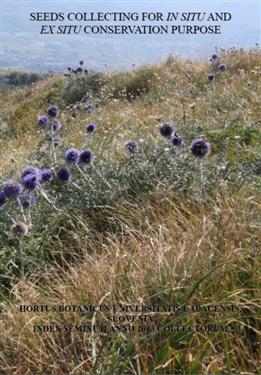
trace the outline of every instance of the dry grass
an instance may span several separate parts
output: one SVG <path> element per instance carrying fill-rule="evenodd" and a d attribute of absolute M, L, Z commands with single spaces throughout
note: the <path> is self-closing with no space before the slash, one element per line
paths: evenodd
<path fill-rule="evenodd" d="M 86 216 L 78 211 L 66 213 L 54 225 L 71 220 L 78 224 L 59 235 L 50 236 L 46 245 L 59 261 L 45 264 L 40 271 L 15 280 L 8 295 L 1 295 L 2 311 L 0 321 L 0 374 L 94 374 L 115 373 L 119 374 L 228 373 L 257 373 L 261 370 L 260 345 L 261 280 L 260 273 L 260 238 L 257 230 L 260 216 L 260 202 L 257 196 L 257 186 L 253 176 L 253 183 L 248 182 L 238 191 L 224 182 L 209 196 L 202 200 L 176 193 L 160 182 L 154 192 L 137 194 L 136 200 L 120 200 L 112 207 L 104 207 L 104 212 L 95 214 L 106 217 L 106 229 L 91 231 Z M 104 92 L 101 109 L 87 118 L 97 124 L 97 133 L 91 147 L 96 155 L 117 163 L 122 154 L 122 144 L 127 139 L 143 140 L 144 135 L 157 142 L 157 125 L 164 121 L 174 122 L 179 132 L 184 133 L 194 126 L 203 126 L 199 133 L 213 140 L 213 154 L 218 153 L 220 142 L 229 135 L 232 145 L 228 155 L 234 165 L 257 159 L 258 137 L 246 143 L 247 126 L 260 121 L 258 80 L 260 76 L 260 52 L 229 51 L 223 58 L 230 68 L 218 81 L 213 91 L 206 80 L 209 69 L 208 64 L 189 62 L 182 64 L 174 59 L 155 67 L 149 91 L 141 97 L 131 101 L 124 98 L 111 98 L 118 73 L 110 73 Z M 117 304 L 202 305 L 236 305 L 241 311 L 217 314 L 209 313 L 151 314 L 163 324 L 191 325 L 213 323 L 231 327 L 228 332 L 215 332 L 175 333 L 171 335 L 126 333 L 91 334 L 74 331 L 70 333 L 33 333 L 33 326 L 38 324 L 66 326 L 106 322 L 108 314 L 54 313 L 19 313 L 19 305 L 101 305 Z M 41 146 L 40 133 L 34 119 L 45 110 L 53 97 L 59 100 L 59 93 L 66 83 L 65 78 L 58 76 L 34 86 L 6 94 L 2 101 L 1 117 L 0 164 L 1 178 L 18 172 Z M 86 120 L 85 114 L 73 119 L 65 109 L 60 116 L 63 124 L 62 136 L 66 145 L 82 146 Z M 241 141 L 233 148 L 234 137 L 242 137 Z M 139 74 L 136 70 L 130 74 L 132 81 Z M 239 126 L 233 131 L 235 122 Z M 232 132 L 224 134 L 230 127 Z M 35 240 L 35 251 L 39 243 Z"/>

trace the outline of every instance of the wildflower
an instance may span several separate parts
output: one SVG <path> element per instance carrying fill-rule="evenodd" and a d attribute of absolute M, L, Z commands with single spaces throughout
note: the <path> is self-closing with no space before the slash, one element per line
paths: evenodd
<path fill-rule="evenodd" d="M 82 67 L 78 67 L 76 71 L 76 73 L 82 73 L 83 72 L 83 68 Z"/>
<path fill-rule="evenodd" d="M 215 80 L 215 74 L 212 73 L 208 75 L 208 78 L 209 82 L 214 82 Z"/>
<path fill-rule="evenodd" d="M 0 194 L 0 207 L 4 205 L 6 201 L 6 199 L 5 195 L 3 191 L 1 191 Z"/>
<path fill-rule="evenodd" d="M 22 186 L 23 185 L 27 190 L 31 191 L 35 190 L 40 184 L 40 176 L 38 176 L 33 174 L 29 174 L 25 176 L 21 179 Z"/>
<path fill-rule="evenodd" d="M 213 54 L 212 56 L 212 60 L 217 60 L 218 59 L 218 55 L 217 54 Z"/>
<path fill-rule="evenodd" d="M 21 206 L 25 209 L 33 207 L 36 203 L 36 198 L 34 194 L 29 194 L 23 193 L 18 196 Z"/>
<path fill-rule="evenodd" d="M 22 235 L 26 235 L 28 232 L 28 227 L 25 223 L 21 221 L 17 221 L 16 223 L 12 225 L 11 229 L 14 234 L 19 236 Z"/>
<path fill-rule="evenodd" d="M 173 146 L 178 147 L 182 146 L 184 142 L 183 138 L 179 136 L 175 133 L 173 137 L 171 138 L 171 142 Z"/>
<path fill-rule="evenodd" d="M 37 124 L 43 129 L 47 128 L 49 125 L 49 120 L 47 116 L 45 115 L 41 115 L 43 116 L 39 116 L 37 120 Z"/>
<path fill-rule="evenodd" d="M 137 152 L 138 152 L 139 148 L 139 146 L 137 142 L 135 141 L 130 140 L 128 141 L 124 144 L 124 147 L 125 151 L 131 154 L 133 154 Z"/>
<path fill-rule="evenodd" d="M 223 63 L 219 65 L 219 70 L 223 72 L 223 70 L 224 72 L 227 68 L 226 64 Z"/>
<path fill-rule="evenodd" d="M 193 141 L 190 147 L 191 152 L 195 157 L 202 158 L 210 154 L 210 144 L 204 140 L 202 139 L 198 139 L 194 141 Z"/>
<path fill-rule="evenodd" d="M 40 174 L 40 170 L 36 167 L 31 166 L 24 168 L 21 175 L 21 179 L 22 179 L 27 175 L 31 174 L 39 177 L 41 173 Z"/>
<path fill-rule="evenodd" d="M 84 63 L 84 61 L 82 60 L 78 63 L 82 66 Z"/>
<path fill-rule="evenodd" d="M 70 67 L 67 68 L 69 72 L 73 69 Z"/>
<path fill-rule="evenodd" d="M 80 154 L 80 152 L 79 150 L 75 148 L 72 148 L 65 151 L 64 158 L 67 163 L 74 164 L 78 162 Z"/>
<path fill-rule="evenodd" d="M 54 132 L 56 132 L 60 130 L 62 126 L 60 121 L 58 120 L 54 120 L 52 123 L 52 128 Z"/>
<path fill-rule="evenodd" d="M 72 174 L 69 168 L 65 167 L 60 167 L 62 168 L 57 169 L 56 173 L 58 178 L 61 182 L 66 182 L 70 180 Z"/>
<path fill-rule="evenodd" d="M 57 138 L 54 138 L 53 142 L 55 147 L 59 147 L 57 146 L 61 145 L 62 141 L 62 138 L 59 137 L 55 137 Z"/>
<path fill-rule="evenodd" d="M 96 131 L 96 125 L 93 123 L 89 123 L 86 128 L 86 132 L 88 133 L 92 133 Z"/>
<path fill-rule="evenodd" d="M 44 168 L 43 170 L 42 168 L 41 175 L 41 182 L 49 182 L 53 180 L 53 173 L 51 169 Z"/>
<path fill-rule="evenodd" d="M 10 198 L 16 198 L 22 190 L 22 186 L 21 185 L 18 181 L 14 180 L 7 180 L 3 185 L 3 190 L 5 197 Z"/>
<path fill-rule="evenodd" d="M 160 125 L 159 130 L 160 133 L 162 137 L 166 138 L 170 138 L 174 130 L 173 126 L 172 125 L 167 123 L 164 123 Z"/>
<path fill-rule="evenodd" d="M 58 114 L 58 107 L 56 106 L 50 106 L 47 110 L 47 114 L 51 117 L 56 117 Z"/>
<path fill-rule="evenodd" d="M 79 158 L 79 162 L 82 164 L 88 165 L 92 162 L 94 158 L 94 154 L 89 150 L 83 150 L 80 154 Z"/>

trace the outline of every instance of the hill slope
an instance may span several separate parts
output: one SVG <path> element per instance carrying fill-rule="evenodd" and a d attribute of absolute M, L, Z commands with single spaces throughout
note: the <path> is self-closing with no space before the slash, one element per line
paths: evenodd
<path fill-rule="evenodd" d="M 209 82 L 208 76 L 215 68 L 213 64 L 200 64 L 192 61 L 180 62 L 171 56 L 164 64 L 148 66 L 128 72 L 85 75 L 79 74 L 70 78 L 58 75 L 31 86 L 8 93 L 2 99 L 0 137 L 1 181 L 11 178 L 20 179 L 21 171 L 26 166 L 58 168 L 64 166 L 63 152 L 71 147 L 83 149 L 87 145 L 95 155 L 92 168 L 83 169 L 70 165 L 73 175 L 70 182 L 63 184 L 56 179 L 36 190 L 37 204 L 29 211 L 22 211 L 11 199 L 1 209 L 1 297 L 2 301 L 0 369 L 2 373 L 115 373 L 151 374 L 260 372 L 260 249 L 257 229 L 260 210 L 257 191 L 260 186 L 260 122 L 258 81 L 260 77 L 260 51 L 245 52 L 232 50 L 222 54 L 222 61 L 228 65 L 225 72 L 218 71 L 214 82 Z M 52 104 L 59 105 L 62 143 L 56 150 L 58 162 L 54 166 L 50 146 L 36 120 Z M 174 124 L 176 133 L 184 139 L 182 147 L 174 147 L 168 138 L 161 137 L 158 126 L 162 123 Z M 211 144 L 211 154 L 198 160 L 191 153 L 190 144 L 200 137 Z M 32 224 L 28 236 L 16 237 L 10 230 L 13 221 L 25 219 Z M 126 153 L 123 145 L 129 139 L 138 143 L 138 153 Z M 41 311 L 23 313 L 18 310 L 21 305 L 50 307 Z M 96 131 L 86 138 L 85 129 L 89 122 L 96 123 Z M 79 306 L 103 306 L 103 311 L 80 311 Z M 50 306 L 71 306 L 71 312 L 58 312 Z M 41 333 L 43 325 L 59 332 Z M 128 306 L 143 308 L 148 311 L 134 312 Z M 101 325 L 108 327 L 106 333 L 98 331 Z"/>

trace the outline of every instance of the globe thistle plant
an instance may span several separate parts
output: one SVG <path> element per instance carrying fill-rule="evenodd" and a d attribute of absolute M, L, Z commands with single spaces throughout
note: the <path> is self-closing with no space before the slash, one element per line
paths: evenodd
<path fill-rule="evenodd" d="M 46 129 L 49 125 L 49 120 L 47 116 L 45 115 L 41 115 L 43 116 L 39 116 L 37 120 L 37 124 L 43 129 Z"/>
<path fill-rule="evenodd" d="M 96 125 L 93 123 L 89 123 L 86 128 L 86 132 L 87 134 L 91 134 L 96 131 Z"/>
<path fill-rule="evenodd" d="M 22 190 L 22 186 L 21 185 L 18 181 L 12 179 L 5 182 L 4 181 L 3 188 L 3 192 L 5 196 L 5 197 L 10 198 L 17 198 L 19 194 L 20 194 Z"/>
<path fill-rule="evenodd" d="M 125 151 L 129 154 L 134 154 L 138 152 L 139 150 L 139 146 L 137 142 L 132 140 L 128 140 L 130 141 L 125 142 L 124 147 Z"/>
<path fill-rule="evenodd" d="M 70 169 L 66 167 L 60 167 L 62 168 L 58 168 L 56 172 L 57 178 L 58 176 L 59 181 L 64 183 L 69 181 L 71 179 L 72 175 L 72 173 Z"/>
<path fill-rule="evenodd" d="M 58 116 L 59 111 L 57 106 L 53 105 L 51 106 L 47 109 L 47 113 L 49 117 L 53 118 L 57 116 Z"/>
<path fill-rule="evenodd" d="M 198 139 L 194 141 L 193 141 L 190 147 L 190 150 L 193 156 L 194 156 L 197 158 L 202 158 L 209 155 L 211 149 L 209 143 L 202 139 Z"/>
<path fill-rule="evenodd" d="M 53 173 L 51 169 L 45 168 L 41 170 L 41 182 L 51 182 L 53 179 Z"/>
<path fill-rule="evenodd" d="M 21 175 L 21 179 L 22 179 L 26 176 L 30 174 L 35 176 L 40 177 L 41 173 L 39 169 L 39 168 L 31 166 L 29 166 L 25 168 L 22 171 Z"/>
<path fill-rule="evenodd" d="M 92 162 L 94 158 L 94 154 L 89 150 L 86 149 L 86 150 L 81 151 L 80 155 L 79 156 L 79 164 L 86 165 L 90 165 Z"/>
<path fill-rule="evenodd" d="M 23 193 L 19 195 L 18 198 L 23 209 L 28 209 L 34 207 L 36 203 L 36 198 L 34 194 L 29 194 Z"/>
<path fill-rule="evenodd" d="M 180 147 L 182 146 L 184 142 L 183 138 L 179 136 L 175 133 L 173 137 L 171 139 L 171 144 L 175 147 Z"/>
<path fill-rule="evenodd" d="M 159 132 L 162 137 L 167 138 L 171 138 L 172 133 L 173 135 L 174 130 L 173 126 L 170 124 L 168 123 L 164 123 L 159 126 Z"/>
<path fill-rule="evenodd" d="M 33 174 L 28 174 L 21 179 L 21 183 L 24 187 L 26 189 L 30 191 L 32 191 L 39 187 L 40 183 L 40 177 Z"/>
<path fill-rule="evenodd" d="M 219 65 L 219 69 L 222 73 L 223 72 L 227 69 L 227 65 L 223 63 Z"/>
<path fill-rule="evenodd" d="M 79 150 L 75 148 L 71 148 L 67 150 L 66 150 L 64 154 L 64 159 L 67 163 L 71 164 L 75 164 L 78 163 L 80 155 L 80 150 Z"/>

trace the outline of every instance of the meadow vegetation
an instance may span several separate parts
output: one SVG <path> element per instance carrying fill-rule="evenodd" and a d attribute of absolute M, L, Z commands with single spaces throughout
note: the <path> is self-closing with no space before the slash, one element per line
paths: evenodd
<path fill-rule="evenodd" d="M 258 49 L 247 51 L 232 49 L 221 53 L 222 60 L 226 65 L 225 71 L 217 72 L 214 82 L 209 79 L 213 65 L 208 62 L 180 61 L 171 55 L 166 62 L 142 67 L 134 67 L 132 71 L 49 76 L 36 84 L 10 91 L 1 97 L 0 130 L 0 186 L 9 178 L 20 179 L 21 170 L 27 166 L 56 169 L 65 166 L 64 153 L 69 148 L 90 148 L 95 156 L 94 164 L 97 171 L 90 169 L 91 185 L 75 166 L 71 167 L 73 175 L 71 182 L 63 184 L 57 178 L 44 188 L 51 203 L 38 194 L 36 204 L 30 211 L 31 228 L 26 236 L 16 236 L 11 232 L 12 218 L 23 220 L 18 205 L 11 201 L 0 207 L 0 296 L 1 304 L 0 331 L 0 374 L 155 374 L 260 373 L 261 296 L 260 219 L 260 88 L 260 53 Z M 165 332 L 96 332 L 44 333 L 32 331 L 35 325 L 58 326 L 108 324 L 108 313 L 19 312 L 19 305 L 55 306 L 62 305 L 98 305 L 102 304 L 201 306 L 201 311 L 150 312 L 146 314 L 165 327 Z M 37 122 L 37 118 L 53 105 L 59 106 L 62 127 L 59 132 L 62 142 L 56 149 L 58 162 L 55 166 L 50 155 L 50 146 Z M 175 147 L 158 132 L 161 123 L 171 123 L 184 142 L 181 147 Z M 199 160 L 191 154 L 190 145 L 195 139 L 205 139 L 211 146 L 211 154 Z M 186 327 L 210 324 L 227 327 L 226 331 L 177 331 L 167 334 L 170 326 Z M 128 153 L 123 144 L 130 140 L 137 142 L 138 152 Z M 90 122 L 96 125 L 95 132 L 86 137 L 86 127 Z M 207 309 L 213 305 L 226 307 L 225 311 L 215 313 Z"/>

